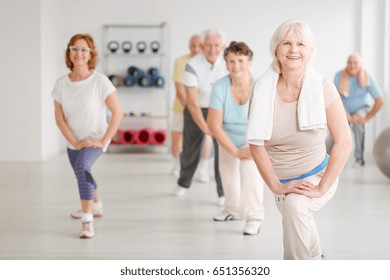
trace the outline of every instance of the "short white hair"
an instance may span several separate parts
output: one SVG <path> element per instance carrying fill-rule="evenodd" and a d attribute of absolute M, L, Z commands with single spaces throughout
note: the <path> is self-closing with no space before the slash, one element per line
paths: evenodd
<path fill-rule="evenodd" d="M 313 33 L 309 27 L 304 21 L 295 19 L 290 19 L 280 24 L 274 33 L 270 45 L 270 50 L 273 57 L 273 69 L 280 73 L 281 70 L 279 61 L 276 55 L 276 50 L 278 46 L 287 35 L 291 32 L 295 31 L 300 38 L 306 42 L 307 42 L 308 46 L 311 50 L 311 60 L 315 54 L 315 41 Z"/>
<path fill-rule="evenodd" d="M 221 37 L 222 41 L 222 45 L 225 45 L 225 37 L 224 33 L 217 29 L 213 28 L 209 28 L 202 32 L 201 36 L 200 36 L 202 44 L 204 44 L 205 40 L 207 36 L 212 36 L 219 35 Z"/>

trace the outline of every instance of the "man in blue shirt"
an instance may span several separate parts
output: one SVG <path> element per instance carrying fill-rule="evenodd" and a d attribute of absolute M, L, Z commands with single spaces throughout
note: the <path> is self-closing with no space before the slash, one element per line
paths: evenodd
<path fill-rule="evenodd" d="M 354 166 L 364 166 L 364 141 L 365 131 L 364 124 L 369 120 L 375 116 L 382 106 L 384 101 L 383 100 L 382 94 L 376 82 L 372 76 L 368 75 L 366 71 L 362 66 L 361 56 L 355 53 L 348 57 L 347 65 L 345 69 L 337 73 L 335 77 L 335 84 L 341 96 L 347 115 L 348 120 L 351 126 L 354 135 L 355 145 L 354 158 L 355 156 L 355 162 Z"/>

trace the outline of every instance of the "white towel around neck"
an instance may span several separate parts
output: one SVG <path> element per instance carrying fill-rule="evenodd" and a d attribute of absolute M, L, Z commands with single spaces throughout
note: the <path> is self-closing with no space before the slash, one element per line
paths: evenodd
<path fill-rule="evenodd" d="M 254 86 L 247 132 L 247 143 L 257 145 L 264 145 L 264 140 L 270 140 L 272 133 L 274 115 L 276 88 L 279 74 L 270 66 L 260 79 L 258 79 Z M 323 80 L 322 75 L 318 73 L 313 69 L 308 67 L 305 73 L 301 91 L 298 101 L 298 121 L 300 130 L 321 129 L 326 129 L 326 123 L 325 102 L 323 90 Z"/>

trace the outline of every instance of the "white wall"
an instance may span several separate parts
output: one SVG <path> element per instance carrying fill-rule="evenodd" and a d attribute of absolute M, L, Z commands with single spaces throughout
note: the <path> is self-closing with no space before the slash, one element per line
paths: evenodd
<path fill-rule="evenodd" d="M 239 2 L 228 0 L 202 0 L 194 1 L 172 0 L 159 1 L 151 0 L 126 0 L 106 1 L 86 0 L 82 1 L 74 0 L 67 0 L 62 11 L 65 20 L 61 29 L 63 47 L 72 35 L 79 32 L 87 32 L 94 36 L 97 43 L 101 45 L 101 28 L 103 24 L 127 24 L 158 23 L 166 21 L 170 24 L 171 38 L 171 60 L 187 52 L 188 39 L 192 33 L 200 32 L 209 27 L 215 27 L 225 32 L 228 41 L 233 40 L 242 40 L 248 43 L 255 53 L 255 58 L 253 68 L 254 73 L 262 73 L 268 66 L 270 62 L 270 57 L 268 48 L 270 39 L 275 29 L 281 22 L 290 18 L 299 18 L 305 20 L 311 27 L 317 38 L 318 44 L 318 58 L 316 64 L 319 71 L 333 79 L 334 72 L 344 65 L 346 55 L 356 47 L 357 20 L 355 11 L 359 1 L 350 0 L 344 1 L 331 0 L 327 1 L 295 0 L 276 0 L 272 1 L 260 0 L 243 0 Z M 85 11 L 88 11 L 88 20 L 80 20 L 86 18 Z"/>
<path fill-rule="evenodd" d="M 40 70 L 41 65 L 40 38 L 40 9 L 39 0 L 21 0 L 15 1 L 9 0 L 0 2 L 0 33 L 2 38 L 0 46 L 0 53 L 2 56 L 0 71 L 1 82 L 0 123 L 1 132 L 0 143 L 0 161 L 24 161 L 39 160 L 41 153 L 41 141 L 40 137 L 41 131 L 40 121 L 41 111 L 40 97 L 41 85 L 40 80 L 41 75 Z"/>
<path fill-rule="evenodd" d="M 201 31 L 209 27 L 215 27 L 225 31 L 228 40 L 245 40 L 255 52 L 253 71 L 255 75 L 260 75 L 269 65 L 271 58 L 268 47 L 271 36 L 277 26 L 283 21 L 290 18 L 301 18 L 310 25 L 317 39 L 317 57 L 315 61 L 316 69 L 332 80 L 335 72 L 344 67 L 346 58 L 350 52 L 360 50 L 366 33 L 360 24 L 363 10 L 371 0 L 347 0 L 343 1 L 333 0 L 312 1 L 308 0 L 242 0 L 238 2 L 229 0 L 199 0 L 195 1 L 183 0 L 167 0 L 163 1 L 149 0 L 56 0 L 52 1 L 46 0 L 7 0 L 0 3 L 0 28 L 2 37 L 6 39 L 0 46 L 3 57 L 0 75 L 3 88 L 0 109 L 0 124 L 5 136 L 0 138 L 0 161 L 15 160 L 44 160 L 62 149 L 62 143 L 55 128 L 50 91 L 57 77 L 66 73 L 63 52 L 70 37 L 76 33 L 90 33 L 101 47 L 102 24 L 157 24 L 165 21 L 169 23 L 171 38 L 171 66 L 175 58 L 187 52 L 187 41 L 191 34 Z M 379 55 L 368 59 L 373 65 L 367 68 L 374 71 L 381 71 L 381 59 Z M 375 0 L 369 10 L 381 15 L 385 0 Z M 369 16 L 370 12 L 366 12 L 367 22 L 374 20 L 379 27 L 384 16 Z M 376 37 L 379 42 L 372 42 L 376 51 L 381 39 Z M 368 142 L 372 142 L 374 135 L 367 135 Z M 23 83 L 19 78 L 23 75 Z"/>
<path fill-rule="evenodd" d="M 385 23 L 384 38 L 386 39 L 384 53 L 385 51 L 384 60 L 385 64 L 383 73 L 384 81 L 384 89 L 386 94 L 386 98 L 382 114 L 381 123 L 381 128 L 389 127 L 390 125 L 390 69 L 390 1 L 385 1 L 385 10 L 384 8 L 386 22 Z"/>
<path fill-rule="evenodd" d="M 390 60 L 390 1 L 386 0 L 381 0 L 376 8 L 377 13 L 381 19 L 382 18 L 384 23 L 381 27 L 378 33 L 378 37 L 384 40 L 384 44 L 382 44 L 377 57 L 378 63 L 383 67 L 379 67 L 377 74 L 380 80 L 380 85 L 384 92 L 385 98 L 385 102 L 383 107 L 379 113 L 377 118 L 375 119 L 376 123 L 376 136 L 380 133 L 386 128 L 390 126 Z"/>
<path fill-rule="evenodd" d="M 379 86 L 382 90 L 385 98 L 385 103 L 383 107 L 372 121 L 368 122 L 366 126 L 367 140 L 366 142 L 367 152 L 371 152 L 376 139 L 380 132 L 389 125 L 389 95 L 388 88 L 385 87 L 389 82 L 388 64 L 390 61 L 385 59 L 390 53 L 385 49 L 386 27 L 385 23 L 387 10 L 390 6 L 386 4 L 386 0 L 379 0 L 375 1 L 365 0 L 361 0 L 361 13 L 360 52 L 361 53 L 364 65 L 369 73 L 377 80 Z"/>
<path fill-rule="evenodd" d="M 63 50 L 57 45 L 59 24 L 62 21 L 60 12 L 62 3 L 58 1 L 48 0 L 41 0 L 41 97 L 41 136 L 41 159 L 45 160 L 62 151 L 65 143 L 56 125 L 54 117 L 54 111 L 53 100 L 51 97 L 51 92 L 54 82 L 58 76 L 58 57 L 62 55 L 63 57 Z"/>

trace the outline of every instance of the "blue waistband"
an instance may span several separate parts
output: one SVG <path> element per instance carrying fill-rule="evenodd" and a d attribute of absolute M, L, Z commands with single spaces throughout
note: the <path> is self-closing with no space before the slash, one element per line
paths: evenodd
<path fill-rule="evenodd" d="M 283 184 L 295 180 L 300 180 L 318 173 L 326 167 L 328 163 L 329 159 L 329 155 L 327 154 L 326 153 L 324 160 L 317 166 L 312 170 L 306 173 L 294 178 L 288 179 L 278 180 Z"/>

